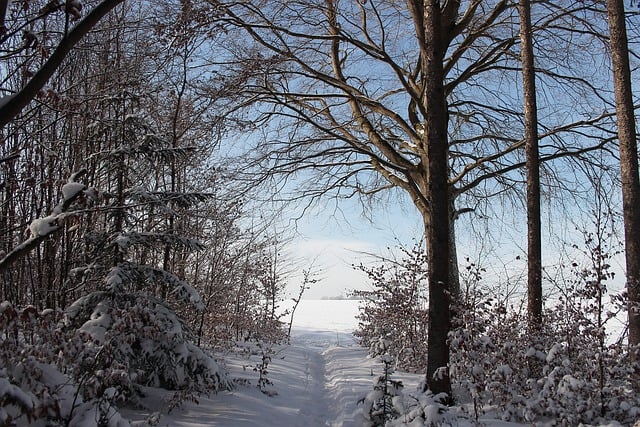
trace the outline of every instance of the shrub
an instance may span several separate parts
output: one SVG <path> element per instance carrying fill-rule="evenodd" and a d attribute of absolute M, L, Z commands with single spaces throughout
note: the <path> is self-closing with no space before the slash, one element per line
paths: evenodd
<path fill-rule="evenodd" d="M 574 279 L 556 284 L 561 296 L 544 313 L 545 322 L 542 328 L 532 333 L 526 330 L 526 316 L 517 309 L 497 303 L 479 291 L 475 298 L 464 303 L 458 311 L 457 328 L 451 333 L 452 367 L 452 378 L 468 395 L 473 404 L 475 418 L 487 404 L 496 407 L 505 419 L 530 422 L 549 419 L 561 425 L 591 424 L 612 420 L 627 424 L 633 422 L 640 414 L 640 396 L 634 392 L 634 378 L 640 367 L 634 354 L 637 350 L 609 340 L 607 334 L 607 323 L 626 307 L 619 304 L 625 300 L 614 296 L 611 304 L 606 304 L 607 288 L 606 283 L 613 277 L 608 260 L 610 256 L 602 238 L 587 233 L 584 243 L 586 259 L 582 266 L 577 262 L 572 263 Z"/>
<path fill-rule="evenodd" d="M 369 348 L 369 353 L 373 357 L 388 353 L 395 358 L 398 368 L 416 372 L 422 370 L 426 365 L 427 324 L 428 320 L 425 291 L 426 287 L 426 257 L 422 248 L 417 244 L 412 250 L 400 248 L 403 255 L 402 260 L 384 263 L 374 268 L 367 268 L 361 264 L 358 268 L 368 275 L 373 290 L 355 291 L 354 295 L 364 300 L 358 314 L 359 324 L 354 334 L 362 345 Z"/>
<path fill-rule="evenodd" d="M 86 339 L 76 358 L 81 362 L 77 368 L 76 376 L 82 378 L 83 393 L 88 396 L 100 395 L 106 388 L 113 387 L 128 398 L 134 396 L 138 385 L 153 386 L 173 390 L 191 390 L 201 392 L 224 388 L 228 385 L 225 374 L 212 357 L 191 342 L 191 335 L 185 328 L 182 322 L 164 302 L 154 297 L 135 294 L 104 292 L 95 292 L 78 300 L 67 310 L 66 327 L 76 329 Z"/>

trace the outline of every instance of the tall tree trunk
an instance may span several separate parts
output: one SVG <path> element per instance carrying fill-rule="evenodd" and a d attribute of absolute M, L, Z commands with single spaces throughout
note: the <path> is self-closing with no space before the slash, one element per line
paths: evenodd
<path fill-rule="evenodd" d="M 449 363 L 449 345 L 447 340 L 451 322 L 449 278 L 449 216 L 448 177 L 448 140 L 447 130 L 448 118 L 444 80 L 443 60 L 445 52 L 440 2 L 436 0 L 425 0 L 423 4 L 424 34 L 424 45 L 422 66 L 423 84 L 424 131 L 423 142 L 426 153 L 421 163 L 426 167 L 427 187 L 426 198 L 429 204 L 429 219 L 426 223 L 429 289 L 429 309 L 427 371 L 426 386 L 435 394 L 444 392 L 451 396 L 451 386 L 448 367 Z"/>
<path fill-rule="evenodd" d="M 519 0 L 520 31 L 523 84 L 526 156 L 527 183 L 526 181 L 527 196 L 528 278 L 528 324 L 530 332 L 537 331 L 542 325 L 542 284 L 541 239 L 539 157 L 537 123 L 538 125 L 533 45 L 532 46 L 531 7 L 530 0 Z"/>
<path fill-rule="evenodd" d="M 638 174 L 638 157 L 633 100 L 632 95 L 627 36 L 623 0 L 607 0 L 607 4 L 611 47 L 619 143 L 619 151 L 622 186 L 626 263 L 628 304 L 629 332 L 629 345 L 640 345 L 640 215 L 640 182 Z"/>

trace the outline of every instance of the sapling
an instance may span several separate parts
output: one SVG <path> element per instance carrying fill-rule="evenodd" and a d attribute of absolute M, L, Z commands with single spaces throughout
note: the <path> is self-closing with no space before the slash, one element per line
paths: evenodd
<path fill-rule="evenodd" d="M 303 295 L 306 290 L 310 289 L 311 286 L 319 281 L 318 279 L 314 278 L 312 273 L 310 269 L 306 269 L 308 270 L 303 270 L 303 280 L 299 287 L 297 297 L 292 298 L 294 304 L 289 313 L 290 317 L 287 333 L 287 343 L 290 344 L 291 340 L 291 332 L 294 319 L 295 312 L 301 300 Z"/>
<path fill-rule="evenodd" d="M 258 347 L 260 350 L 261 359 L 255 366 L 253 370 L 259 374 L 257 386 L 262 393 L 271 397 L 277 395 L 277 391 L 272 389 L 273 383 L 268 377 L 269 372 L 268 367 L 272 360 L 271 355 L 273 354 L 273 350 L 269 347 L 259 342 L 257 343 Z"/>
<path fill-rule="evenodd" d="M 401 381 L 392 379 L 391 376 L 394 371 L 394 357 L 388 354 L 381 356 L 381 360 L 384 365 L 383 374 L 378 377 L 375 382 L 372 391 L 367 394 L 368 395 L 357 402 L 362 403 L 364 407 L 363 412 L 366 418 L 374 427 L 383 426 L 390 420 L 396 418 L 400 414 L 395 401 L 397 397 L 401 396 L 403 385 Z"/>

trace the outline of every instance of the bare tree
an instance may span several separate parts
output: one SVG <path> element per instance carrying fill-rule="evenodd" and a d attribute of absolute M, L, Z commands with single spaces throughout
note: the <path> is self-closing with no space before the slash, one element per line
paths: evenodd
<path fill-rule="evenodd" d="M 265 39 L 260 30 L 263 22 L 273 21 L 258 8 L 248 3 L 228 8 L 229 21 L 244 28 L 257 41 L 276 53 L 269 61 L 282 62 L 281 58 L 291 59 L 299 69 L 292 71 L 294 78 L 309 74 L 328 90 L 338 94 L 303 95 L 300 87 L 290 88 L 282 87 L 287 81 L 269 80 L 266 94 L 262 88 L 255 96 L 269 97 L 275 105 L 291 107 L 298 115 L 321 115 L 325 123 L 316 122 L 318 130 L 346 143 L 343 147 L 327 150 L 322 155 L 336 159 L 337 165 L 358 165 L 378 173 L 391 183 L 407 191 L 423 216 L 429 256 L 430 296 L 430 324 L 427 378 L 429 387 L 434 393 L 451 392 L 447 368 L 449 355 L 447 335 L 450 328 L 449 245 L 449 214 L 447 107 L 443 62 L 450 39 L 444 29 L 455 28 L 459 4 L 452 2 L 442 11 L 438 1 L 408 2 L 408 10 L 412 17 L 420 58 L 413 69 L 401 69 L 385 49 L 387 38 L 380 14 L 402 12 L 393 5 L 385 12 L 372 3 L 370 9 L 361 5 L 350 12 L 361 13 L 363 24 L 353 23 L 369 39 L 359 40 L 343 30 L 345 22 L 336 2 L 329 0 L 323 5 L 308 4 L 303 12 L 310 21 L 321 20 L 324 32 L 318 35 L 297 33 L 295 29 L 276 26 L 271 40 Z M 354 84 L 345 62 L 350 61 L 352 53 L 381 58 L 386 65 L 394 68 L 409 100 L 409 117 L 405 118 L 374 100 L 365 85 Z M 277 43 L 281 33 L 301 44 L 318 44 L 324 46 L 328 68 L 306 62 L 305 58 L 296 55 L 296 44 Z M 269 10 L 275 13 L 297 13 L 283 3 Z M 347 124 L 334 115 L 339 111 L 351 118 Z M 308 139 L 310 144 L 318 143 L 327 136 L 320 136 L 316 139 Z M 292 159 L 292 164 L 298 169 L 306 167 Z M 255 24 L 249 22 L 251 15 L 258 20 Z M 372 37 L 383 37 L 376 42 Z M 403 142 L 401 135 L 409 138 Z"/>
<path fill-rule="evenodd" d="M 446 338 L 450 325 L 450 299 L 457 294 L 457 260 L 452 220 L 462 213 L 474 210 L 491 196 L 508 193 L 524 183 L 520 172 L 523 167 L 522 109 L 509 94 L 519 92 L 516 77 L 521 68 L 517 47 L 517 4 L 505 0 L 460 2 L 418 1 L 380 1 L 354 2 L 270 2 L 266 5 L 248 1 L 226 3 L 224 23 L 241 31 L 233 34 L 238 46 L 229 45 L 230 57 L 217 59 L 252 72 L 242 89 L 246 104 L 254 107 L 251 124 L 260 143 L 250 149 L 257 168 L 245 167 L 249 179 L 258 175 L 283 190 L 290 188 L 293 175 L 313 183 L 296 197 L 324 196 L 374 198 L 392 187 L 408 196 L 423 218 L 429 258 L 431 321 L 429 340 L 428 386 L 435 392 L 449 392 L 446 370 L 448 355 Z M 561 68 L 549 60 L 549 69 L 543 69 L 549 91 L 561 80 L 600 106 L 600 114 L 593 114 L 594 108 L 578 122 L 562 122 L 549 110 L 569 108 L 556 102 L 547 108 L 547 121 L 539 137 L 548 140 L 539 159 L 550 164 L 571 156 L 588 156 L 591 151 L 599 150 L 612 140 L 609 111 L 603 112 L 598 85 Z M 568 47 L 579 35 L 561 21 L 574 14 L 593 13 L 588 5 L 579 5 L 569 11 L 550 5 L 551 14 L 538 20 L 548 38 L 561 32 Z M 585 38 L 596 37 L 587 31 Z"/>

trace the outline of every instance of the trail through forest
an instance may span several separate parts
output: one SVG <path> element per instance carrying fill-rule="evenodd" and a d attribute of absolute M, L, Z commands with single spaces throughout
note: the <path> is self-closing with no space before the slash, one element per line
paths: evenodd
<path fill-rule="evenodd" d="M 157 426 L 194 427 L 258 427 L 359 427 L 367 425 L 362 414 L 362 404 L 357 403 L 373 389 L 374 382 L 382 372 L 383 366 L 379 359 L 367 357 L 367 350 L 357 345 L 352 334 L 355 324 L 354 316 L 357 309 L 357 301 L 307 301 L 294 328 L 290 345 L 273 346 L 268 353 L 271 359 L 268 364 L 266 377 L 270 383 L 264 387 L 264 393 L 257 387 L 259 375 L 254 369 L 261 365 L 263 355 L 259 348 L 253 347 L 251 353 L 239 351 L 230 352 L 224 356 L 230 377 L 236 379 L 236 389 L 197 399 L 198 403 L 188 402 L 167 414 L 169 394 L 150 389 L 145 400 L 148 410 L 125 410 L 122 415 L 133 421 L 132 426 L 147 426 L 146 419 L 155 412 L 162 414 Z M 405 393 L 414 392 L 423 375 L 395 372 L 392 377 L 403 382 Z M 516 426 L 520 425 L 484 418 L 484 426 Z"/>
<path fill-rule="evenodd" d="M 271 360 L 268 365 L 266 377 L 270 383 L 264 386 L 264 392 L 257 386 L 259 373 L 253 369 L 262 364 L 263 355 L 260 349 L 254 349 L 253 354 L 229 353 L 226 360 L 230 375 L 236 379 L 236 389 L 198 399 L 198 404 L 189 402 L 167 414 L 161 416 L 159 425 L 183 427 L 206 426 L 234 427 L 249 426 L 298 426 L 302 427 L 325 426 L 362 426 L 362 419 L 356 402 L 370 391 L 381 364 L 367 357 L 366 350 L 357 346 L 349 332 L 327 331 L 295 330 L 290 345 L 282 345 L 269 349 Z M 132 425 L 146 425 L 144 420 L 155 412 L 162 413 L 166 411 L 170 395 L 150 389 L 145 401 L 149 411 L 124 411 L 126 417 L 134 421 Z"/>

